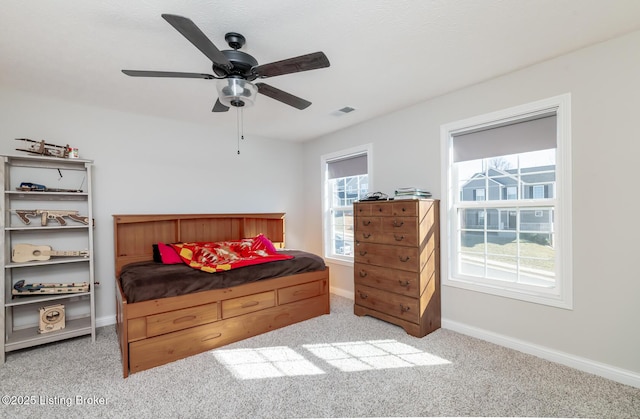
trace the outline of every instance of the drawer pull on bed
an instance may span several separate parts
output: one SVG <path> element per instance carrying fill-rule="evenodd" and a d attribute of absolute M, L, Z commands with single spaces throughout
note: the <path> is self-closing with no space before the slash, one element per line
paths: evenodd
<path fill-rule="evenodd" d="M 409 261 L 410 257 L 411 256 L 404 256 L 406 257 L 400 256 L 399 255 L 399 259 L 401 262 L 405 262 Z"/>
<path fill-rule="evenodd" d="M 363 220 L 363 225 L 366 226 L 370 225 L 371 223 L 371 221 L 369 220 Z"/>
<path fill-rule="evenodd" d="M 363 233 L 363 238 L 367 239 L 370 238 L 371 234 L 372 233 Z"/>
<path fill-rule="evenodd" d="M 362 276 L 363 278 L 367 276 L 367 272 L 363 270 L 360 270 L 359 274 L 361 278 Z"/>
<path fill-rule="evenodd" d="M 400 235 L 400 236 L 394 234 L 394 239 L 397 241 L 402 241 L 404 239 L 404 235 Z"/>
<path fill-rule="evenodd" d="M 399 221 L 395 220 L 394 219 L 393 226 L 395 227 L 399 227 L 403 226 L 404 222 L 404 221 L 397 222 Z"/>
<path fill-rule="evenodd" d="M 195 315 L 187 315 L 189 316 L 184 316 L 180 318 L 174 320 L 173 323 L 176 324 L 187 322 L 197 319 Z"/>
<path fill-rule="evenodd" d="M 408 312 L 410 309 L 409 305 L 408 307 L 407 305 L 406 307 L 401 304 L 400 305 L 400 309 L 402 313 Z"/>
<path fill-rule="evenodd" d="M 201 339 L 202 342 L 205 342 L 211 340 L 216 339 L 222 336 L 222 333 L 217 333 L 215 334 L 206 336 Z"/>
<path fill-rule="evenodd" d="M 365 256 L 367 253 L 367 251 L 359 251 L 359 253 L 361 256 Z"/>
<path fill-rule="evenodd" d="M 257 301 L 248 301 L 250 302 L 243 303 L 241 307 L 244 308 L 246 308 L 258 305 L 259 304 L 261 304 Z"/>
<path fill-rule="evenodd" d="M 363 299 L 367 299 L 368 297 L 369 296 L 365 293 L 359 292 L 360 298 Z"/>
<path fill-rule="evenodd" d="M 400 280 L 398 281 L 400 285 L 400 286 L 404 287 L 408 287 L 410 283 L 410 281 L 406 280 L 404 281 Z"/>

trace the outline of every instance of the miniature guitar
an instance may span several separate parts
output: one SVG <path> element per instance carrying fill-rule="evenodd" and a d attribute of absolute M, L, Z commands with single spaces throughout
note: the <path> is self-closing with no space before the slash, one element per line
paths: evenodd
<path fill-rule="evenodd" d="M 33 261 L 44 261 L 48 260 L 53 256 L 80 257 L 89 257 L 89 251 L 56 251 L 52 250 L 51 246 L 42 245 L 18 244 L 14 246 L 12 253 L 12 261 L 17 263 Z"/>

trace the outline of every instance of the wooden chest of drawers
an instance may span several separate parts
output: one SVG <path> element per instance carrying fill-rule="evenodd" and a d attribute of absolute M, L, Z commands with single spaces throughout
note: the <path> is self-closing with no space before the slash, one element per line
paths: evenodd
<path fill-rule="evenodd" d="M 389 201 L 368 201 L 354 203 L 354 224 L 355 258 L 354 269 L 355 297 L 354 314 L 359 315 L 369 315 L 402 327 L 411 335 L 421 337 L 439 328 L 441 324 L 440 294 L 439 205 L 439 200 L 395 200 Z"/>

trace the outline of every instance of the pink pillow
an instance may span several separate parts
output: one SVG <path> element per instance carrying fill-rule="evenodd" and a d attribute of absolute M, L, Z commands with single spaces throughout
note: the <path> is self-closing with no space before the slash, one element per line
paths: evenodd
<path fill-rule="evenodd" d="M 276 248 L 270 240 L 262 234 L 260 234 L 255 237 L 255 240 L 261 242 L 267 251 L 272 254 L 277 252 Z"/>
<path fill-rule="evenodd" d="M 161 242 L 158 243 L 158 248 L 161 258 L 163 264 L 175 264 L 184 263 L 180 257 L 173 247 Z"/>

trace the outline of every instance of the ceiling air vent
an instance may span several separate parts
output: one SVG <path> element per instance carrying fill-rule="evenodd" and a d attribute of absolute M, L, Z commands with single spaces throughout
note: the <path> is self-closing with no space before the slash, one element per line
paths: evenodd
<path fill-rule="evenodd" d="M 351 112 L 355 111 L 355 108 L 354 108 L 347 106 L 333 112 L 332 115 L 337 116 L 341 116 Z"/>

